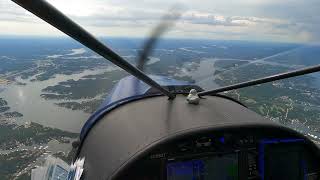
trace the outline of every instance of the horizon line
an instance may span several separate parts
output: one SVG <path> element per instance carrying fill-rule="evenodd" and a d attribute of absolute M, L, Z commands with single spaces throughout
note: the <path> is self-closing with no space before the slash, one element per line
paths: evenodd
<path fill-rule="evenodd" d="M 295 42 L 285 42 L 270 40 L 262 40 L 246 39 L 248 40 L 242 39 L 219 39 L 199 38 L 193 38 L 175 37 L 162 37 L 161 40 L 173 40 L 200 41 L 222 41 L 237 42 L 266 43 L 270 43 L 289 44 L 305 45 L 310 44 L 320 44 L 320 43 L 315 43 Z M 28 39 L 32 38 L 33 39 L 62 39 L 66 40 L 67 39 L 76 41 L 75 40 L 68 36 L 53 36 L 33 35 L 1 35 L 0 33 L 0 39 Z M 96 38 L 101 39 L 99 38 L 105 39 L 109 38 L 110 39 L 130 39 L 143 40 L 149 38 L 147 37 L 142 37 L 134 36 L 136 37 L 118 36 L 96 36 Z"/>

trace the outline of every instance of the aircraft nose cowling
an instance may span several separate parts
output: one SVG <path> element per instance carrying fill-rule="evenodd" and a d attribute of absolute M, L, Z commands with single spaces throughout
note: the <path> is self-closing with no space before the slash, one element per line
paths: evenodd
<path fill-rule="evenodd" d="M 152 88 L 148 85 L 135 77 L 130 75 L 121 79 L 115 86 L 111 91 L 104 102 L 100 106 L 97 111 L 92 114 L 86 122 L 83 127 L 80 134 L 80 140 L 82 141 L 90 129 L 94 124 L 97 121 L 106 113 L 109 111 L 122 104 L 130 101 L 148 96 L 152 96 L 161 95 L 161 92 L 156 90 L 154 91 L 150 91 Z M 159 76 L 152 75 L 148 76 L 164 87 L 173 86 L 187 86 L 194 85 L 188 82 L 173 79 L 163 76 Z"/>

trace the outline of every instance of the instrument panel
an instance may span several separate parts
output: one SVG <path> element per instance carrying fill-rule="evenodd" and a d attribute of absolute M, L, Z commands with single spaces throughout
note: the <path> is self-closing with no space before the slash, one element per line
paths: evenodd
<path fill-rule="evenodd" d="M 138 161 L 130 167 L 121 179 L 126 179 L 130 176 L 130 179 L 157 180 L 212 180 L 216 179 L 223 180 L 275 180 L 279 179 L 302 180 L 311 180 L 320 179 L 319 159 L 314 154 L 307 144 L 306 139 L 302 138 L 284 136 L 280 134 L 264 135 L 260 132 L 253 132 L 247 133 L 231 132 L 209 133 L 187 136 L 159 146 L 146 156 Z"/>

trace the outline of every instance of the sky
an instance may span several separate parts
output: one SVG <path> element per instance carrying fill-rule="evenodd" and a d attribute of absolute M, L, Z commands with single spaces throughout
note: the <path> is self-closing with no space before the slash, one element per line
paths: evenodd
<path fill-rule="evenodd" d="M 96 36 L 137 37 L 145 37 L 149 36 L 152 30 L 160 21 L 163 16 L 171 12 L 179 13 L 180 17 L 164 36 L 171 38 L 206 39 L 241 40 L 266 41 L 308 43 L 320 43 L 320 20 L 319 16 L 320 8 L 320 0 L 176 0 L 142 0 L 138 1 L 130 0 L 47 0 L 54 6 L 80 25 Z M 0 0 L 0 36 L 9 36 L 13 35 L 30 36 L 67 36 L 12 2 L 8 0 Z"/>

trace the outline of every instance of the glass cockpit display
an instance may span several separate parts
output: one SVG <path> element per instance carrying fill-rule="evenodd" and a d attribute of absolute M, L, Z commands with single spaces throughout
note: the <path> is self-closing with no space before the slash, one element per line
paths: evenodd
<path fill-rule="evenodd" d="M 169 162 L 167 165 L 167 180 L 238 180 L 238 154 L 234 153 L 230 154 L 225 154 L 220 156 L 218 155 L 210 157 L 206 157 L 202 158 L 189 160 L 173 162 Z"/>

